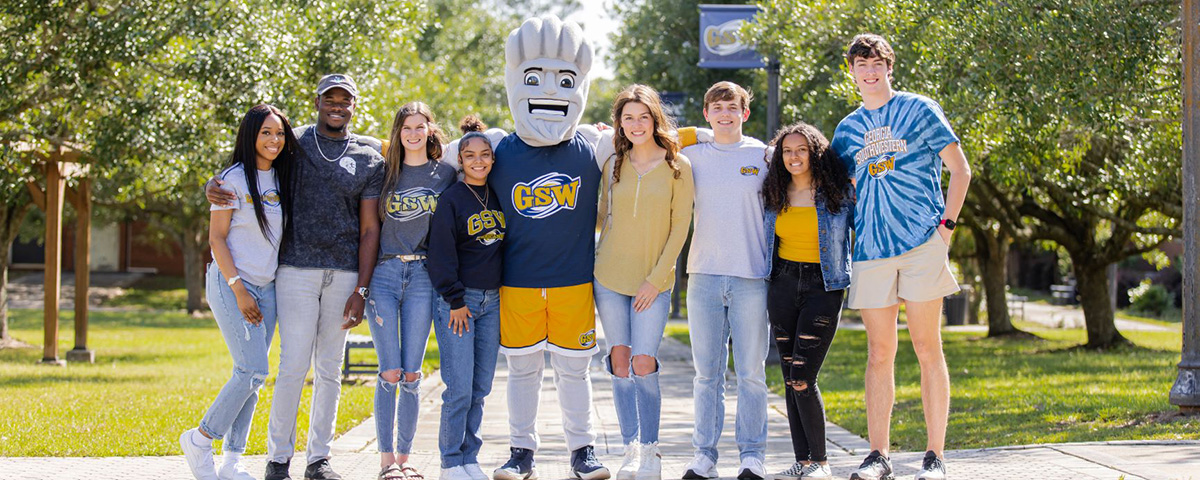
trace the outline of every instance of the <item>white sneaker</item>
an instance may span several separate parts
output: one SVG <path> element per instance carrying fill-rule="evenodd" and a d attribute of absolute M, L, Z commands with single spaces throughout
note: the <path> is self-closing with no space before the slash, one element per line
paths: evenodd
<path fill-rule="evenodd" d="M 193 435 L 201 435 L 195 427 L 182 433 L 179 439 L 179 442 L 192 475 L 198 480 L 220 480 L 216 473 L 214 460 L 213 460 L 211 443 L 207 446 L 197 446 L 193 440 Z"/>
<path fill-rule="evenodd" d="M 469 464 L 463 465 L 464 470 L 468 473 L 472 480 L 490 480 L 490 477 L 486 474 L 483 471 L 478 463 Z"/>
<path fill-rule="evenodd" d="M 226 462 L 221 466 L 217 473 L 217 477 L 221 480 L 258 480 L 253 476 L 238 462 Z"/>
<path fill-rule="evenodd" d="M 456 466 L 454 467 L 441 469 L 440 480 L 473 480 L 471 476 L 463 466 Z"/>
<path fill-rule="evenodd" d="M 654 443 L 642 444 L 640 454 L 640 466 L 636 474 L 636 480 L 661 480 L 661 455 L 659 451 L 657 442 Z"/>
<path fill-rule="evenodd" d="M 714 461 L 702 453 L 697 453 L 691 462 L 685 466 L 685 472 L 681 478 L 688 480 L 696 480 L 718 478 L 719 475 Z"/>
<path fill-rule="evenodd" d="M 742 460 L 737 477 L 740 480 L 764 480 L 766 476 L 765 468 L 762 461 L 755 457 L 747 457 Z"/>
<path fill-rule="evenodd" d="M 639 468 L 639 445 L 636 441 L 624 446 L 623 460 L 616 476 L 617 480 L 633 480 Z"/>
<path fill-rule="evenodd" d="M 773 480 L 792 480 L 801 478 L 803 471 L 805 467 L 803 463 L 799 462 L 795 462 L 792 466 L 785 470 L 773 475 L 772 474 Z"/>
<path fill-rule="evenodd" d="M 811 462 L 808 466 L 804 467 L 801 475 L 802 479 L 825 480 L 832 480 L 833 478 L 831 470 L 827 465 L 823 465 L 817 462 Z"/>

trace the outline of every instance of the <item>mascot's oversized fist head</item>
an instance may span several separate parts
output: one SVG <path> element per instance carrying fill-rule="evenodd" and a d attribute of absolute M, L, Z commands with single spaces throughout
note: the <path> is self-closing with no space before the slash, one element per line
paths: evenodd
<path fill-rule="evenodd" d="M 521 26 L 510 33 L 506 45 L 506 83 L 509 107 L 514 117 L 517 135 L 530 146 L 548 146 L 558 144 L 572 137 L 581 118 L 586 101 L 589 84 L 588 75 L 592 61 L 592 46 L 584 37 L 582 29 L 574 22 L 565 23 L 555 15 L 527 19 Z"/>

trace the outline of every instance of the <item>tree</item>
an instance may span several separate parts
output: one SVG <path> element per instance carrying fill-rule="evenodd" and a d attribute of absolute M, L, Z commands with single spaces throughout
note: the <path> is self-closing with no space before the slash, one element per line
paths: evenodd
<path fill-rule="evenodd" d="M 888 37 L 897 51 L 896 85 L 900 89 L 926 94 L 941 102 L 977 171 L 963 220 L 982 241 L 977 244 L 987 290 L 989 315 L 1007 332 L 1007 310 L 999 283 L 1009 243 L 1017 239 L 1050 239 L 1070 252 L 1088 326 L 1088 347 L 1101 348 L 1125 342 L 1116 329 L 1107 294 L 1107 265 L 1128 256 L 1152 249 L 1179 231 L 1179 90 L 1177 5 L 1165 2 L 1125 2 L 1113 0 L 1053 0 L 997 3 L 980 0 L 925 0 L 901 3 L 881 2 L 795 0 L 767 2 L 757 25 L 748 29 L 764 51 L 778 54 L 783 61 L 785 97 L 796 108 L 783 113 L 815 112 L 814 121 L 828 130 L 857 102 L 852 85 L 844 71 L 841 52 L 854 34 L 870 30 Z"/>

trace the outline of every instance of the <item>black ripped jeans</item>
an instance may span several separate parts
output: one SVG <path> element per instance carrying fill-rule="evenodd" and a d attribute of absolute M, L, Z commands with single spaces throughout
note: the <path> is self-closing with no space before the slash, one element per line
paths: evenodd
<path fill-rule="evenodd" d="M 823 402 L 817 383 L 817 377 L 836 332 L 840 317 L 844 290 L 826 292 L 820 264 L 791 262 L 776 257 L 769 283 L 767 305 L 774 338 L 777 343 L 786 390 L 787 413 L 796 460 L 820 462 L 827 460 L 825 437 L 825 412 Z"/>

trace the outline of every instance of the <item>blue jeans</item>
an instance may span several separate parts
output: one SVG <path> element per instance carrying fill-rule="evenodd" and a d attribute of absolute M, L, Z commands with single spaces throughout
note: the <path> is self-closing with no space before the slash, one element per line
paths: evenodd
<path fill-rule="evenodd" d="M 735 435 L 741 458 L 764 459 L 767 434 L 766 410 L 767 406 L 767 387 L 765 381 L 765 361 L 768 352 L 769 326 L 766 313 L 767 287 L 765 280 L 691 273 L 688 282 L 687 299 L 689 330 L 696 377 L 694 381 L 695 423 L 693 445 L 697 453 L 703 453 L 714 461 L 718 460 L 717 445 L 723 428 L 724 414 L 725 373 L 728 367 L 728 343 L 732 336 L 733 355 L 738 387 Z"/>
<path fill-rule="evenodd" d="M 610 354 L 614 346 L 629 346 L 632 356 L 644 355 L 656 358 L 668 317 L 671 297 L 671 290 L 663 291 L 655 298 L 649 308 L 641 312 L 635 312 L 633 306 L 635 297 L 615 292 L 593 281 L 595 302 L 601 320 Z M 613 372 L 611 359 L 606 357 L 605 364 L 612 376 L 613 396 L 623 442 L 628 445 L 636 440 L 642 443 L 658 442 L 661 410 L 661 394 L 657 364 L 654 372 L 646 375 L 634 375 L 630 361 L 630 370 L 622 377 Z"/>
<path fill-rule="evenodd" d="M 500 338 L 499 291 L 466 288 L 464 299 L 470 315 L 468 331 L 459 336 L 449 328 L 450 305 L 441 298 L 437 298 L 437 316 L 435 330 L 441 358 L 441 378 L 446 387 L 443 393 L 439 437 L 439 446 L 441 453 L 441 468 L 447 468 L 478 463 L 477 456 L 483 442 L 480 432 L 485 399 L 491 390 L 497 362 Z"/>
<path fill-rule="evenodd" d="M 367 303 L 365 315 L 372 335 L 381 374 L 377 382 L 374 403 L 379 452 L 405 454 L 410 453 L 419 413 L 420 378 L 414 381 L 387 382 L 382 376 L 383 372 L 400 369 L 403 373 L 420 373 L 432 324 L 434 291 L 423 260 L 407 262 L 393 258 L 385 259 L 375 267 L 370 286 L 371 296 Z"/>
<path fill-rule="evenodd" d="M 257 304 L 263 319 L 259 325 L 254 325 L 246 321 L 238 307 L 235 295 L 216 263 L 211 262 L 206 275 L 206 297 L 233 360 L 232 376 L 222 388 L 200 423 L 199 428 L 211 438 L 223 440 L 223 451 L 244 453 L 251 423 L 258 398 L 258 392 L 269 373 L 268 354 L 277 319 L 274 281 L 260 287 L 243 281 L 244 286 Z"/>

